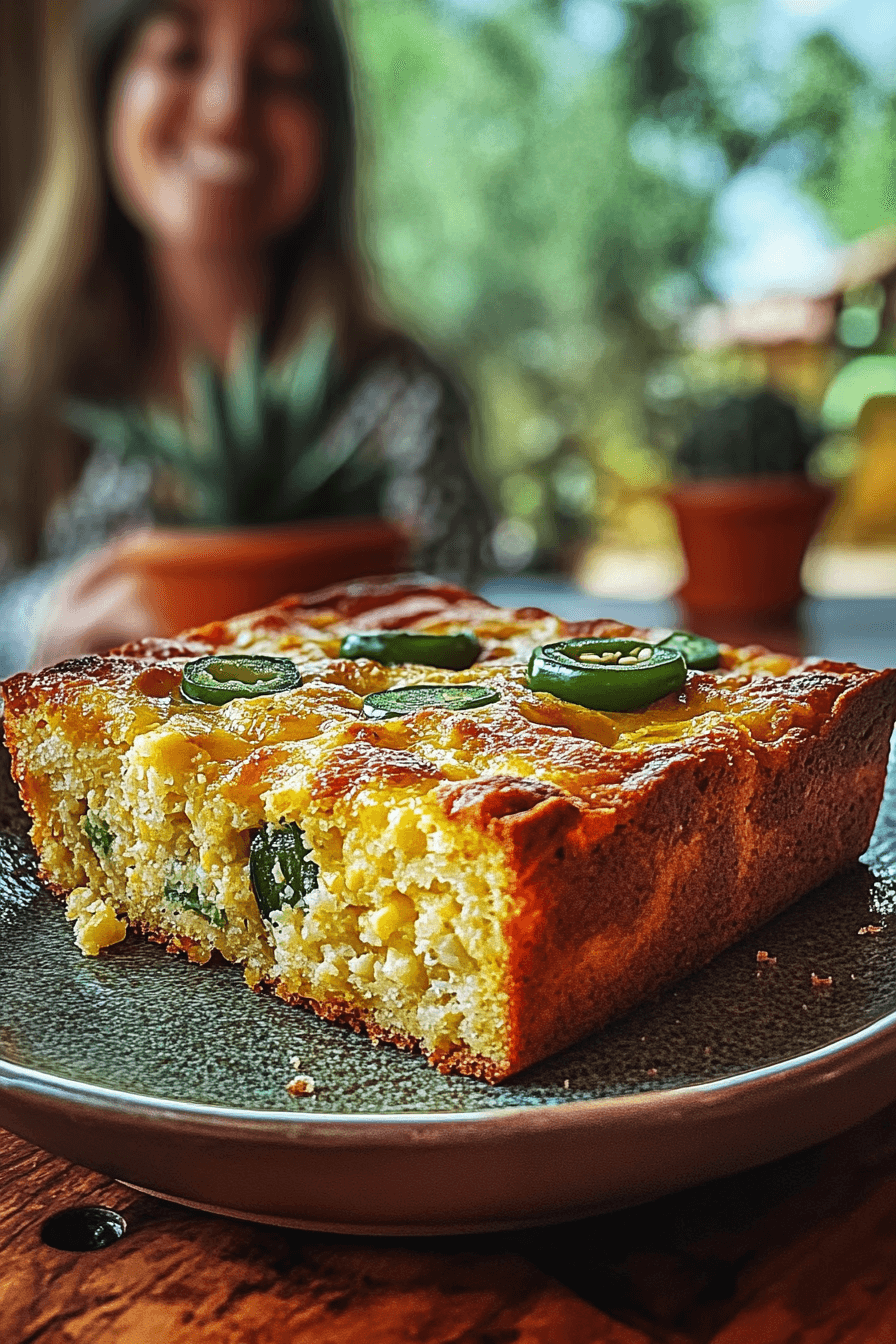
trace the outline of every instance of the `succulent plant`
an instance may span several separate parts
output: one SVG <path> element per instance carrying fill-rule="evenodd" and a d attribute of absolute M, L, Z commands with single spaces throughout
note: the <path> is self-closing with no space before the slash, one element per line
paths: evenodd
<path fill-rule="evenodd" d="M 117 451 L 124 458 L 142 458 L 173 473 L 187 498 L 183 522 L 213 525 L 258 524 L 290 520 L 302 515 L 303 503 L 346 462 L 358 444 L 348 436 L 322 439 L 326 401 L 334 376 L 334 339 L 329 329 L 317 327 L 288 362 L 276 367 L 264 363 L 259 335 L 249 337 L 243 357 L 226 376 L 205 362 L 194 363 L 187 376 L 189 414 L 185 419 L 157 405 L 102 405 L 78 400 L 67 403 L 66 418 L 73 429 Z"/>
<path fill-rule="evenodd" d="M 734 396 L 704 411 L 698 418 L 676 452 L 676 464 L 683 473 L 695 480 L 743 477 L 784 473 L 804 473 L 808 458 L 820 439 L 820 433 L 805 424 L 792 404 L 773 392 L 763 391 L 747 396 Z"/>

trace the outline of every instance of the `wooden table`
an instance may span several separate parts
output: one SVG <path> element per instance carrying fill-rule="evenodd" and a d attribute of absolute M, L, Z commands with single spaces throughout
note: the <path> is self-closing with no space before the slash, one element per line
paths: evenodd
<path fill-rule="evenodd" d="M 626 1211 L 536 1231 L 429 1240 L 344 1238 L 269 1228 L 197 1213 L 130 1190 L 0 1133 L 0 1344 L 293 1344 L 583 1344 L 587 1342 L 695 1344 L 896 1344 L 896 1110 L 895 1106 L 826 1144 L 767 1166 Z M 896 662 L 896 602 L 809 604 L 790 633 L 807 650 L 881 666 Z M 98 1204 L 120 1212 L 128 1225 L 123 1237 L 104 1250 L 81 1252 L 54 1249 L 40 1239 L 46 1219 L 68 1209 Z M 578 599 L 568 588 L 520 593 L 520 601 L 567 602 L 583 615 L 598 614 L 596 599 Z M 608 613 L 641 624 L 662 623 L 672 612 L 616 602 Z"/>
<path fill-rule="evenodd" d="M 891 1108 L 832 1142 L 771 1165 L 620 1213 L 535 1231 L 435 1240 L 344 1238 L 275 1229 L 198 1213 L 138 1193 L 44 1153 L 10 1135 L 0 1133 L 0 1336 L 4 1344 L 380 1344 L 597 1344 L 644 1344 L 645 1340 L 682 1344 L 889 1344 L 896 1339 L 896 1108 Z M 118 1210 L 128 1222 L 124 1236 L 107 1249 L 79 1254 L 43 1245 L 40 1230 L 48 1216 L 73 1207 L 99 1204 Z"/>

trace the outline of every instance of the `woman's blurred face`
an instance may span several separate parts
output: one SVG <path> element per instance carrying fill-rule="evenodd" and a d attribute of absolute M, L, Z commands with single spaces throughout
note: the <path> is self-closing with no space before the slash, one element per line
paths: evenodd
<path fill-rule="evenodd" d="M 113 86 L 108 131 L 108 150 L 116 194 L 129 217 L 158 244 L 190 248 L 254 248 L 271 241 L 302 220 L 314 204 L 321 185 L 324 130 L 320 113 L 306 90 L 314 56 L 295 34 L 296 0 L 181 0 L 158 6 L 142 26 Z"/>

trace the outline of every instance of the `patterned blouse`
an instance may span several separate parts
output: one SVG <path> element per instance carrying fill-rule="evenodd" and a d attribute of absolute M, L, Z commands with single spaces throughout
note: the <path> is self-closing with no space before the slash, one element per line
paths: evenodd
<path fill-rule="evenodd" d="M 291 521 L 376 515 L 402 524 L 410 536 L 413 567 L 465 585 L 475 582 L 485 562 L 491 520 L 481 491 L 469 466 L 470 415 L 457 390 L 425 360 L 394 355 L 369 366 L 337 406 L 315 448 L 316 482 Z M 146 459 L 124 459 L 111 443 L 96 442 L 77 486 L 51 510 L 44 534 L 44 562 L 10 580 L 0 592 L 0 677 L 26 666 L 38 623 L 41 598 L 72 560 L 130 527 L 171 520 L 170 510 L 161 516 L 159 474 Z"/>

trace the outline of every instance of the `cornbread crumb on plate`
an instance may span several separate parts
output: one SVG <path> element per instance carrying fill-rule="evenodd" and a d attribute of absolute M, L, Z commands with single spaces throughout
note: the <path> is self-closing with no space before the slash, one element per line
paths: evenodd
<path fill-rule="evenodd" d="M 707 961 L 859 856 L 867 846 L 880 801 L 896 698 L 896 674 L 724 645 L 714 669 L 682 671 L 680 686 L 639 709 L 596 710 L 528 684 L 526 665 L 532 651 L 558 641 L 590 639 L 651 649 L 666 635 L 603 620 L 568 623 L 544 611 L 499 609 L 459 588 L 414 578 L 339 586 L 189 632 L 175 641 L 148 640 L 5 682 L 5 736 L 45 882 L 68 898 L 79 947 L 92 956 L 134 928 L 201 963 L 217 954 L 242 966 L 248 984 L 398 1046 L 420 1048 L 437 1069 L 498 1081 L 563 1048 Z M 384 648 L 397 630 L 480 650 L 462 669 L 341 655 L 344 637 L 367 635 Z M 254 690 L 223 700 L 217 660 L 250 658 Z M 652 655 L 630 667 L 582 665 L 587 677 L 650 677 Z"/>
<path fill-rule="evenodd" d="M 300 1072 L 302 1062 L 297 1057 L 293 1057 L 290 1062 L 294 1076 L 285 1086 L 286 1092 L 295 1097 L 316 1094 L 316 1081 L 311 1075 Z"/>
<path fill-rule="evenodd" d="M 85 955 L 96 956 L 103 949 L 122 941 L 126 936 L 128 928 L 127 920 L 117 916 L 113 900 L 98 898 L 88 886 L 73 889 L 66 900 L 66 915 L 73 922 L 76 944 Z"/>

